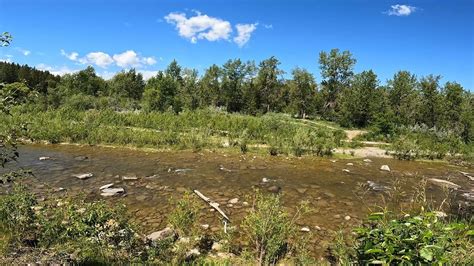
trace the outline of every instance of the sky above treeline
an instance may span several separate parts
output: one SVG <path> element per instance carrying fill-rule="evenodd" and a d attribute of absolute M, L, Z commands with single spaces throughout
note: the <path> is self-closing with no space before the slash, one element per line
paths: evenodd
<path fill-rule="evenodd" d="M 15 37 L 10 47 L 0 48 L 0 60 L 26 64 L 58 74 L 70 73 L 92 65 L 100 76 L 106 78 L 123 69 L 136 68 L 148 78 L 164 68 L 175 58 L 182 66 L 197 69 L 202 75 L 207 67 L 214 63 L 221 65 L 229 59 L 253 60 L 257 62 L 275 55 L 281 62 L 281 68 L 289 74 L 295 66 L 307 68 L 320 81 L 318 58 L 319 52 L 337 48 L 351 51 L 357 61 L 356 72 L 372 69 L 377 73 L 383 85 L 397 70 L 408 70 L 420 77 L 430 74 L 441 75 L 444 81 L 457 81 L 467 89 L 474 90 L 474 0 L 460 0 L 389 1 L 381 0 L 291 0 L 237 0 L 233 1 L 215 0 L 133 0 L 126 1 L 83 0 L 0 0 L 0 32 L 7 31 Z"/>

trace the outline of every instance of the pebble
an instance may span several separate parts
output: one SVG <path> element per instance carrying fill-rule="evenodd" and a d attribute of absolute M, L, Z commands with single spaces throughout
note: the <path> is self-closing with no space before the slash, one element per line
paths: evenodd
<path fill-rule="evenodd" d="M 279 193 L 281 189 L 281 187 L 274 185 L 275 186 L 270 186 L 267 190 L 268 192 L 275 193 Z"/>
<path fill-rule="evenodd" d="M 343 172 L 350 173 L 350 170 L 346 169 L 342 169 Z"/>
<path fill-rule="evenodd" d="M 51 159 L 51 157 L 45 156 L 41 157 L 39 157 L 39 159 L 40 161 L 49 160 Z"/>
<path fill-rule="evenodd" d="M 344 217 L 345 220 L 348 221 L 352 218 L 351 217 L 347 215 L 347 216 Z"/>
<path fill-rule="evenodd" d="M 346 165 L 349 166 L 353 166 L 355 164 L 351 163 L 347 163 Z"/>
<path fill-rule="evenodd" d="M 310 232 L 310 229 L 307 227 L 303 227 L 299 230 L 302 232 Z"/>
<path fill-rule="evenodd" d="M 82 180 L 89 179 L 87 178 L 93 177 L 93 174 L 91 173 L 87 173 L 83 174 L 77 174 L 72 176 Z"/>
<path fill-rule="evenodd" d="M 104 185 L 99 188 L 99 190 L 103 190 L 111 187 L 115 184 L 114 183 L 111 183 Z"/>
<path fill-rule="evenodd" d="M 362 160 L 367 163 L 373 162 L 372 161 L 372 160 L 367 158 L 367 159 Z"/>
<path fill-rule="evenodd" d="M 209 224 L 202 224 L 201 227 L 206 230 L 209 229 L 210 225 L 209 227 Z"/>
<path fill-rule="evenodd" d="M 234 199 L 230 199 L 228 202 L 228 203 L 233 204 L 234 204 L 238 203 L 239 199 L 237 198 L 232 198 Z"/>
<path fill-rule="evenodd" d="M 389 166 L 387 165 L 383 165 L 379 168 L 381 169 L 379 170 L 386 171 L 390 172 L 391 170 Z"/>
<path fill-rule="evenodd" d="M 133 181 L 138 180 L 138 177 L 134 176 L 124 176 L 123 175 L 122 180 L 127 181 Z"/>
<path fill-rule="evenodd" d="M 297 189 L 298 193 L 303 194 L 307 191 L 307 188 L 299 188 Z"/>

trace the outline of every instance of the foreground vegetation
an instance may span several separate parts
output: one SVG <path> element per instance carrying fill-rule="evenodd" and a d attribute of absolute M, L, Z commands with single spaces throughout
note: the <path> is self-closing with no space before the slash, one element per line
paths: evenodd
<path fill-rule="evenodd" d="M 0 198 L 0 257 L 4 262 L 25 263 L 40 261 L 44 263 L 105 264 L 140 263 L 153 264 L 204 264 L 208 263 L 273 265 L 280 263 L 295 265 L 313 265 L 320 260 L 311 256 L 309 239 L 312 233 L 301 232 L 297 224 L 300 218 L 310 214 L 311 210 L 304 203 L 291 214 L 283 210 L 279 195 L 257 192 L 253 197 L 252 209 L 238 226 L 228 226 L 228 231 L 211 233 L 203 229 L 198 220 L 206 208 L 198 197 L 186 192 L 181 198 L 170 200 L 175 209 L 168 214 L 168 227 L 159 233 L 160 237 L 147 236 L 127 213 L 125 206 L 120 204 L 111 205 L 103 201 L 86 202 L 79 196 L 51 196 L 41 201 L 24 186 L 19 178 L 30 178 L 21 174 L 4 184 Z M 337 262 L 344 264 L 361 263 L 403 264 L 448 263 L 467 265 L 474 263 L 474 257 L 471 251 L 474 246 L 474 229 L 472 218 L 463 219 L 447 216 L 438 209 L 432 209 L 427 202 L 419 208 L 406 210 L 402 213 L 389 210 L 387 206 L 379 212 L 373 212 L 361 226 L 351 229 L 354 234 L 349 232 L 336 234 L 328 252 L 326 263 Z"/>

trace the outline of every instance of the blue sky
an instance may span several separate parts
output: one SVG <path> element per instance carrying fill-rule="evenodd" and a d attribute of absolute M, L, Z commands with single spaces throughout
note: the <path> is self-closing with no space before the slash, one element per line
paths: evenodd
<path fill-rule="evenodd" d="M 442 81 L 457 81 L 468 89 L 474 89 L 474 0 L 435 1 L 333 0 L 318 1 L 300 0 L 287 1 L 267 0 L 239 0 L 235 1 L 213 0 L 200 1 L 196 0 L 181 1 L 163 0 L 108 1 L 76 0 L 0 0 L 0 31 L 10 31 L 15 39 L 10 47 L 0 48 L 0 60 L 17 62 L 60 73 L 76 71 L 90 64 L 94 66 L 99 74 L 108 77 L 123 68 L 134 67 L 148 76 L 165 67 L 171 60 L 176 59 L 181 65 L 197 69 L 201 72 L 212 63 L 223 64 L 227 59 L 236 58 L 259 61 L 274 55 L 282 62 L 281 67 L 288 72 L 296 66 L 307 68 L 320 80 L 317 58 L 320 51 L 335 48 L 351 51 L 357 59 L 356 72 L 373 69 L 383 83 L 399 70 L 410 70 L 418 76 L 437 74 L 444 76 Z"/>

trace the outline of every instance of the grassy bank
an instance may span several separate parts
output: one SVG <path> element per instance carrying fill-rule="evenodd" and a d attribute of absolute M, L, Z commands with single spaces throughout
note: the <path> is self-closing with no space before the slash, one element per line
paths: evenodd
<path fill-rule="evenodd" d="M 80 112 L 66 108 L 41 112 L 36 112 L 22 108 L 17 108 L 12 111 L 12 117 L 1 117 L 2 130 L 6 130 L 9 126 L 21 124 L 28 124 L 28 129 L 26 137 L 36 141 L 47 141 L 51 143 L 58 143 L 63 142 L 89 144 L 104 144 L 152 148 L 160 149 L 165 148 L 198 150 L 202 149 L 225 148 L 236 148 L 246 152 L 257 147 L 265 149 L 272 155 L 281 154 L 293 154 L 299 156 L 305 154 L 309 154 L 322 156 L 331 154 L 334 148 L 342 145 L 345 134 L 343 130 L 330 128 L 315 124 L 299 123 L 296 119 L 280 114 L 269 114 L 258 117 L 238 114 L 232 114 L 212 109 L 208 109 L 193 111 L 185 111 L 178 114 L 163 112 L 140 113 L 130 112 L 117 112 L 109 110 L 92 110 Z"/>

